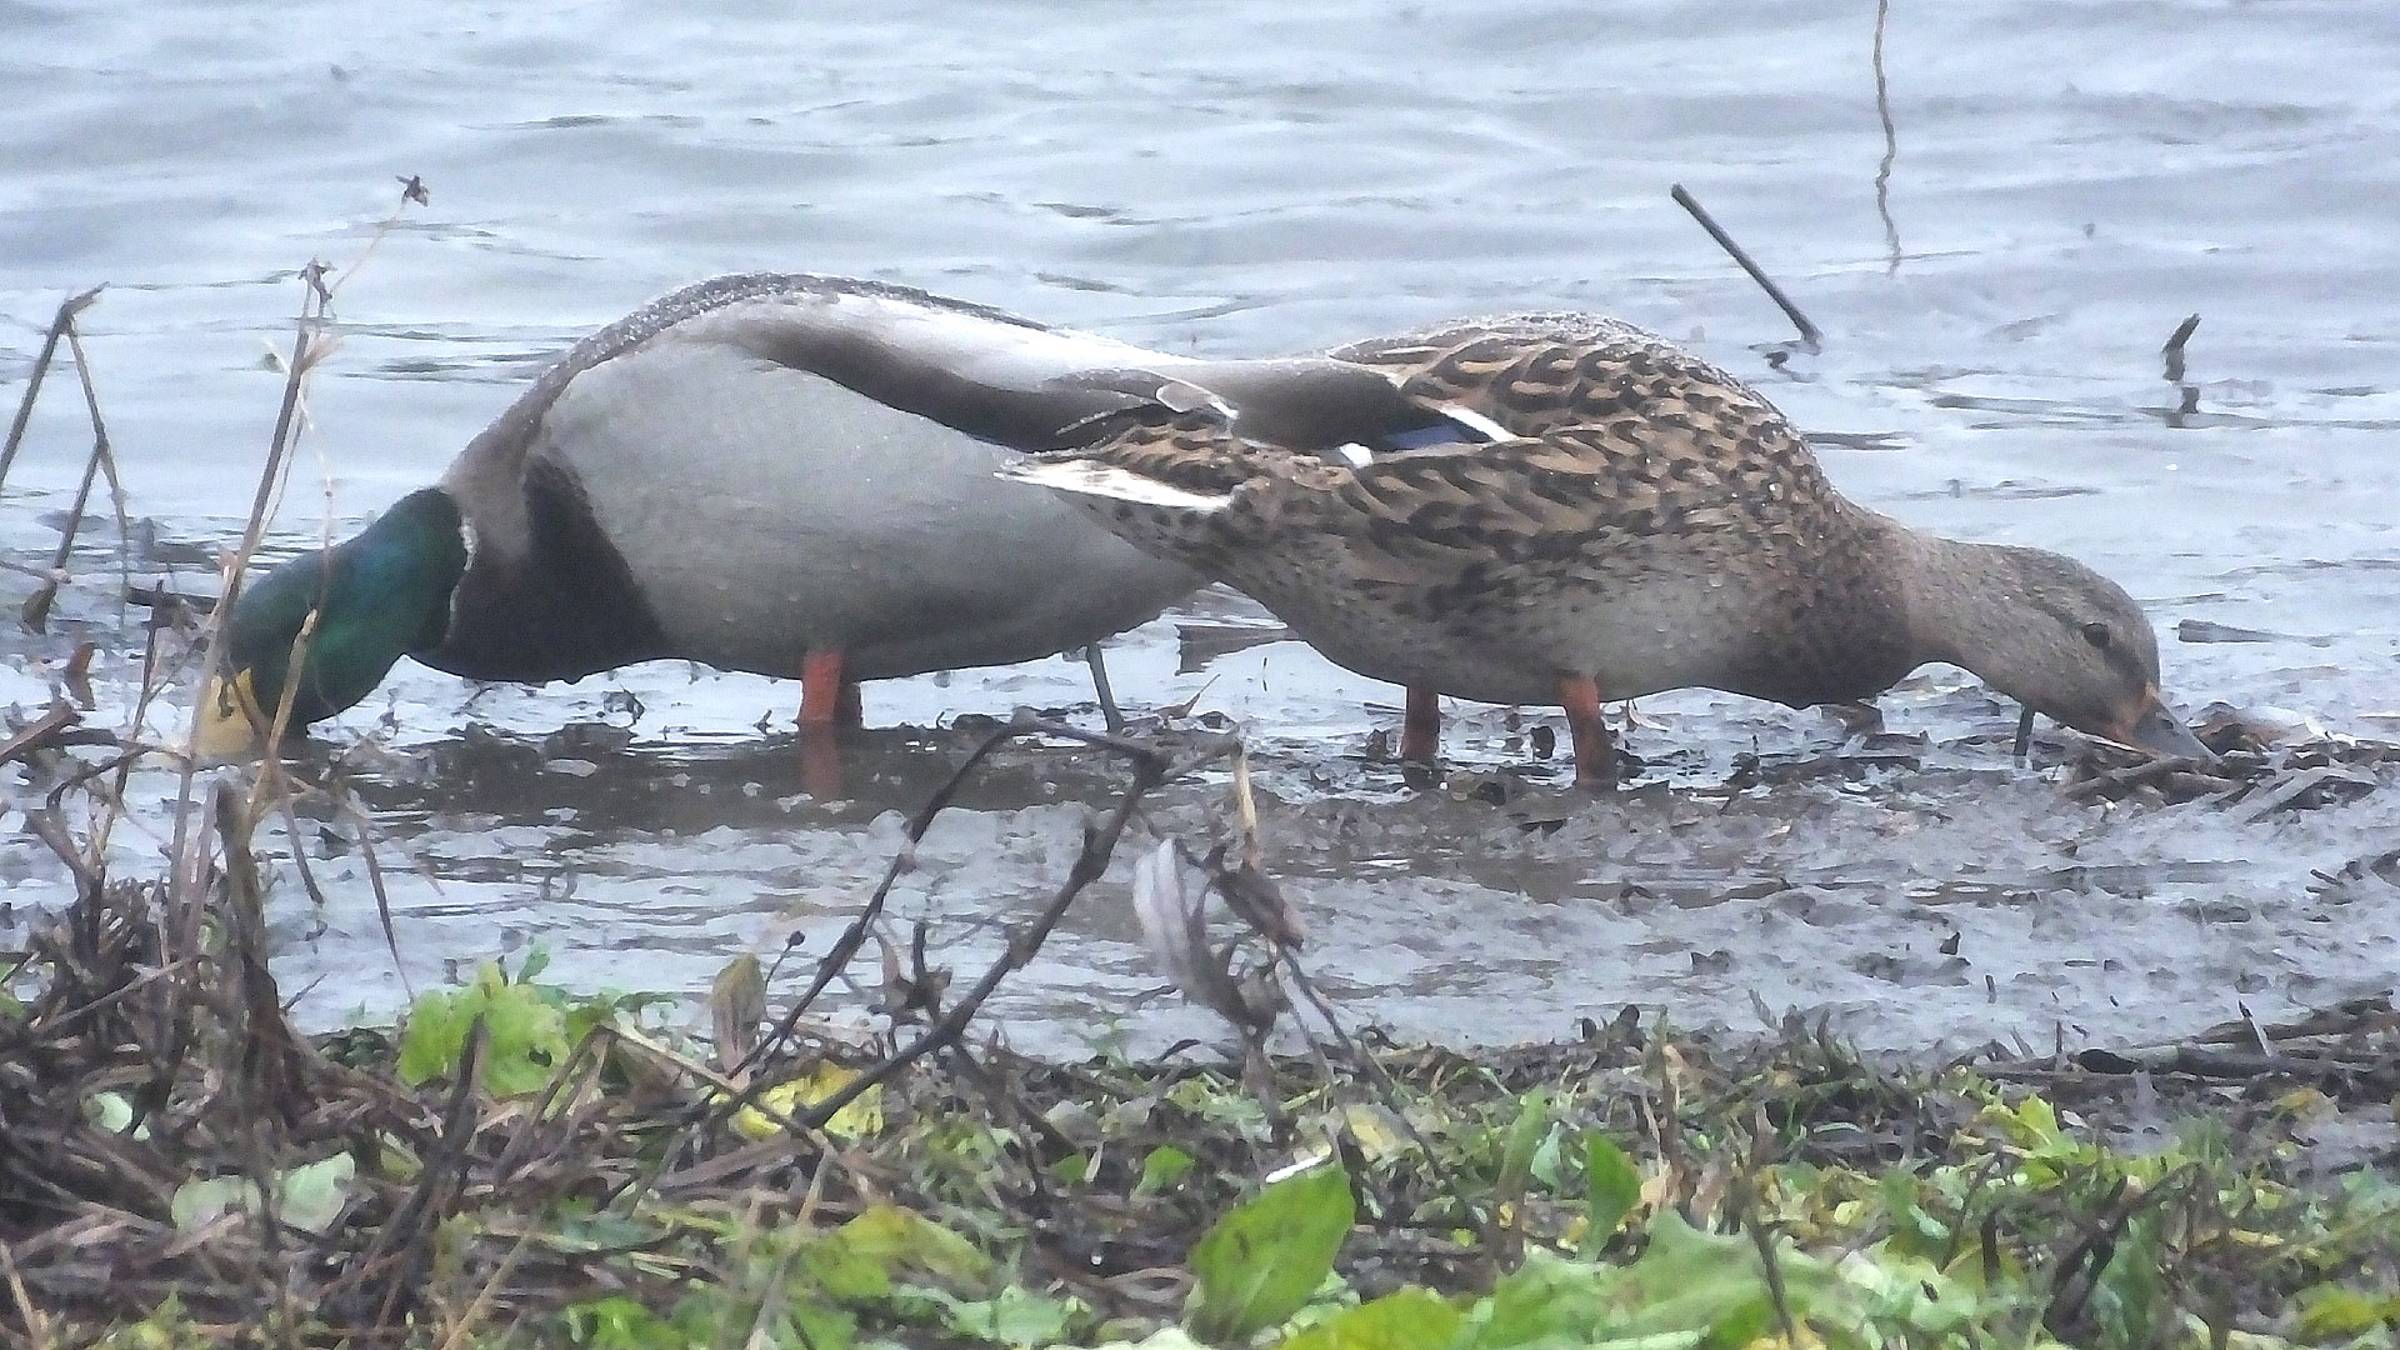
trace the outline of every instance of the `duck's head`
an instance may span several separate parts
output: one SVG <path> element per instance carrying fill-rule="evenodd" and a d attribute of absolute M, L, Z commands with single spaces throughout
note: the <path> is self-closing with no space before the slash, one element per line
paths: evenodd
<path fill-rule="evenodd" d="M 1919 576 L 1911 602 L 1912 620 L 1933 657 L 1965 667 L 2008 696 L 2072 728 L 2160 755 L 2214 759 L 2161 694 L 2156 634 L 2140 606 L 2122 587 L 2073 559 L 2039 549 L 1944 542 Z"/>
<path fill-rule="evenodd" d="M 270 724 L 289 689 L 291 700 L 290 726 L 297 728 L 336 714 L 368 696 L 402 655 L 439 645 L 447 630 L 453 593 L 469 562 L 462 516 L 451 497 L 437 487 L 405 496 L 357 536 L 333 548 L 299 555 L 243 588 L 221 631 L 226 644 L 221 673 L 203 692 L 195 751 L 208 758 L 233 757 L 255 746 L 257 729 Z M 310 632 L 296 665 L 292 658 L 305 626 Z"/>

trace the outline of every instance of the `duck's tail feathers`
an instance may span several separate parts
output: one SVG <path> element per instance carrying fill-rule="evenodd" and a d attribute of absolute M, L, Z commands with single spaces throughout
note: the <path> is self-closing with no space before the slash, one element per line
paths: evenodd
<path fill-rule="evenodd" d="M 1213 494 L 1184 488 L 1115 464 L 1079 457 L 1028 456 L 1010 461 L 997 471 L 1002 478 L 1044 487 L 1065 495 L 1127 502 L 1162 509 L 1210 515 L 1222 510 L 1234 500 L 1231 494 Z"/>

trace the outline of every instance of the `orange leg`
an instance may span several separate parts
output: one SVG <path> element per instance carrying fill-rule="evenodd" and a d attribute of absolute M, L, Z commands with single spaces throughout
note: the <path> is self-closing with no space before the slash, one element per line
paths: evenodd
<path fill-rule="evenodd" d="M 803 789 L 813 797 L 832 798 L 841 796 L 843 783 L 839 731 L 860 725 L 861 710 L 858 684 L 843 679 L 843 654 L 838 650 L 809 652 L 802 662 L 802 702 L 799 717 L 799 744 Z"/>
<path fill-rule="evenodd" d="M 802 792 L 823 801 L 845 797 L 842 757 L 836 732 L 832 727 L 802 725 L 798 742 Z"/>
<path fill-rule="evenodd" d="M 1441 723 L 1438 694 L 1429 688 L 1408 687 L 1400 755 L 1403 760 L 1432 764 L 1438 758 Z"/>
<path fill-rule="evenodd" d="M 1570 727 L 1576 764 L 1577 786 L 1601 787 L 1614 785 L 1617 775 L 1617 757 L 1613 738 L 1605 725 L 1600 706 L 1601 696 L 1595 681 L 1588 677 L 1562 677 L 1559 682 L 1560 699 Z"/>
<path fill-rule="evenodd" d="M 857 715 L 855 685 L 847 685 L 843 679 L 843 654 L 838 650 L 809 652 L 804 658 L 802 668 L 802 702 L 799 718 L 802 727 L 833 728 L 844 724 L 847 711 L 853 721 Z"/>

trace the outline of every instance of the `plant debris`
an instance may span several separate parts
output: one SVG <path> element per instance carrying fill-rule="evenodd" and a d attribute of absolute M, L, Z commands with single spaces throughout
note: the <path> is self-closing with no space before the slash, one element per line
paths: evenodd
<path fill-rule="evenodd" d="M 1346 1033 L 1309 986 L 1240 835 L 1199 855 L 1171 841 L 1144 863 L 1153 940 L 1186 989 L 1232 1022 L 1244 1054 L 1042 1063 L 968 1036 L 977 1000 L 1039 946 L 1039 920 L 977 981 L 930 969 L 922 942 L 888 947 L 883 1028 L 769 1010 L 755 959 L 729 966 L 700 1028 L 673 1026 L 668 999 L 578 993 L 543 983 L 540 955 L 419 995 L 401 1025 L 305 1037 L 289 1024 L 267 954 L 243 785 L 219 778 L 192 833 L 194 887 L 98 879 L 32 943 L 0 1020 L 0 1317 L 41 1344 L 298 1344 L 865 1345 L 1638 1345 L 2349 1344 L 2400 1317 L 2400 1194 L 2389 1128 L 2372 1157 L 2328 1160 L 2312 1141 L 2331 1122 L 2385 1118 L 2400 1086 L 2400 1013 L 2374 998 L 2275 1026 L 2244 1019 L 2178 1044 L 1917 1066 L 1872 1063 L 1796 1016 L 1763 1041 L 1720 1043 L 1624 1015 L 1561 1043 L 1468 1053 Z M 1187 761 L 1158 746 L 1078 733 L 1131 768 L 1129 789 L 1061 885 L 1068 904 L 1149 785 Z M 1307 1005 L 1335 1032 L 1304 1055 L 1265 1053 L 1267 1027 Z M 1212 941 L 1200 907 L 1226 888 L 1242 936 Z M 827 962 L 847 965 L 877 923 L 869 908 Z M 1055 732 L 1028 718 L 986 741 Z M 914 822 L 919 834 L 981 752 Z"/>

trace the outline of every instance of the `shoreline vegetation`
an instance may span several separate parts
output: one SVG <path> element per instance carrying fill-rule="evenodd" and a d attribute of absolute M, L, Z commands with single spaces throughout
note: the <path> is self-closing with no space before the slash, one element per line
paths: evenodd
<path fill-rule="evenodd" d="M 70 666 L 56 707 L 8 727 L 0 757 L 36 783 L 23 820 L 76 877 L 75 903 L 40 920 L 0 984 L 0 1326 L 27 1345 L 791 1346 L 1291 1345 L 1295 1350 L 1466 1347 L 2389 1345 L 2400 1318 L 2400 1187 L 2390 1124 L 2400 1085 L 2400 1021 L 2387 996 L 2272 1026 L 2247 1019 L 2168 1045 L 2037 1052 L 1994 1045 L 1939 1063 L 1872 1060 L 1797 1017 L 1752 1040 L 1690 1035 L 1630 1008 L 1552 1044 L 1464 1051 L 1398 1044 L 1344 1022 L 1310 977 L 1303 929 L 1266 867 L 1239 739 L 1167 724 L 1120 737 L 1026 716 L 995 729 L 908 823 L 913 845 L 996 747 L 1018 741 L 1122 765 L 1124 789 L 1097 810 L 1054 894 L 987 969 L 953 972 L 883 911 L 908 849 L 824 953 L 780 1010 L 757 958 L 726 966 L 697 1031 L 666 998 L 571 991 L 544 982 L 540 955 L 417 995 L 399 1024 L 306 1035 L 291 1023 L 269 952 L 267 901 L 285 874 L 322 907 L 304 848 L 267 849 L 262 835 L 347 828 L 378 875 L 372 822 L 339 780 L 282 758 L 288 699 L 255 770 L 207 772 L 150 731 L 162 691 L 205 683 L 224 606 L 132 590 L 150 609 L 141 687 L 125 734 L 82 725 Z M 1132 906 L 1161 974 L 1227 1031 L 1154 1058 L 1040 1062 L 1010 1052 L 979 1014 L 1123 846 L 1133 861 Z M 2400 752 L 2355 741 L 2269 746 L 2230 716 L 2206 733 L 2225 765 L 2086 756 L 2064 790 L 2073 800 L 2217 800 L 2242 811 L 2301 810 L 2373 787 L 2356 769 Z M 275 436 L 223 594 L 232 595 L 286 485 L 311 370 L 331 347 L 329 270 L 311 264 Z M 161 875 L 111 876 L 108 844 L 134 764 L 158 756 L 181 771 Z M 22 617 L 44 623 L 98 473 L 119 479 L 74 322 L 89 292 L 63 304 L 0 464 L 13 457 L 48 357 L 63 338 L 83 378 L 95 444 L 59 554 Z M 1151 788 L 1205 770 L 1231 789 L 1214 839 L 1129 838 Z M 872 993 L 864 1011 L 823 997 L 845 981 Z"/>
<path fill-rule="evenodd" d="M 196 909 L 176 907 L 161 881 L 107 882 L 38 934 L 0 1019 L 0 1317 L 29 1345 L 799 1346 L 1286 1345 L 1294 1347 L 2211 1345 L 2386 1344 L 2400 1307 L 2400 1191 L 2386 1154 L 2339 1145 L 2345 1124 L 2385 1118 L 2400 1087 L 2400 1014 L 2376 998 L 2276 1027 L 2239 1022 L 2170 1046 L 1914 1065 L 1871 1062 L 1799 1017 L 1748 1043 L 1681 1035 L 1633 1010 L 1555 1044 L 1462 1052 L 1328 1032 L 1303 1056 L 1266 1053 L 1280 982 L 1203 941 L 1185 951 L 1212 972 L 1178 974 L 1188 996 L 1241 1000 L 1237 1057 L 1192 1045 L 1150 1061 L 1034 1062 L 972 1032 L 973 987 L 881 943 L 883 1030 L 767 1012 L 763 972 L 745 956 L 717 980 L 706 1031 L 676 1032 L 655 998 L 577 993 L 542 983 L 540 955 L 419 996 L 401 1025 L 303 1036 L 289 1024 L 267 955 L 257 868 L 237 823 L 240 791 L 220 782 L 209 800 L 224 860 Z M 1208 866 L 1166 845 L 1140 863 L 1135 903 L 1174 915 Z M 1238 945 L 1289 962 L 1259 928 Z"/>

